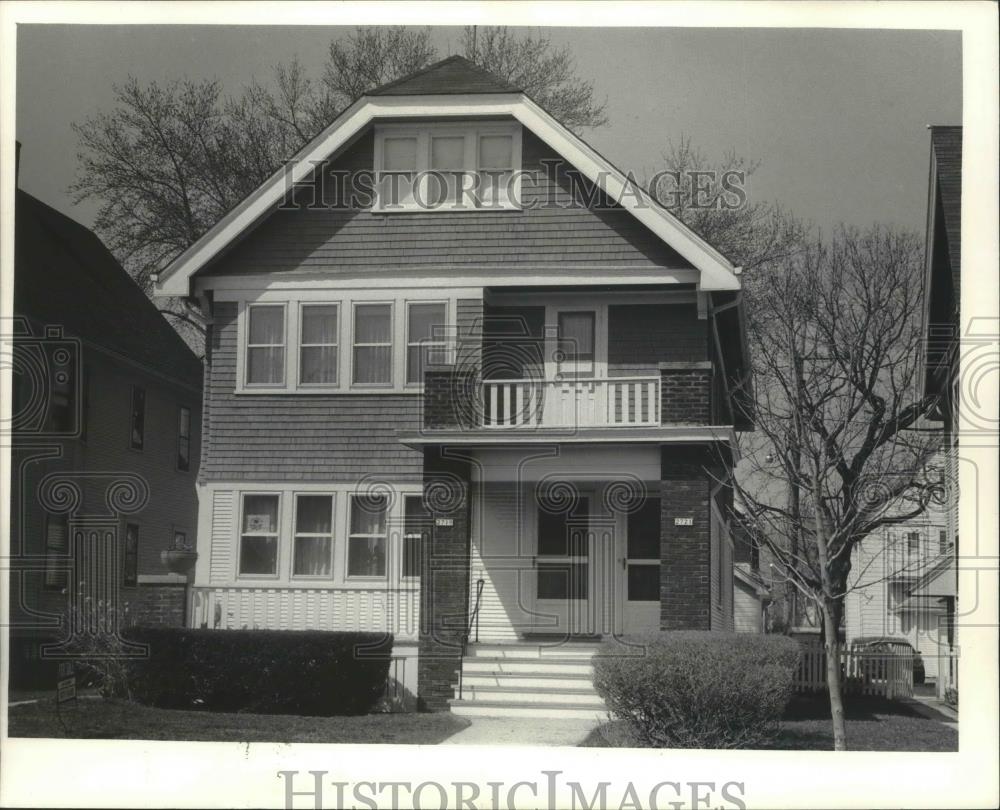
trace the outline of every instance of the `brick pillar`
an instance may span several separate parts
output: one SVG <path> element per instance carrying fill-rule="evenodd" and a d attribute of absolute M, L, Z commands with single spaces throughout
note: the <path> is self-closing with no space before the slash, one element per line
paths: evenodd
<path fill-rule="evenodd" d="M 468 465 L 442 457 L 440 448 L 427 448 L 424 457 L 424 498 L 433 519 L 429 546 L 421 559 L 421 599 L 418 670 L 418 702 L 421 710 L 446 711 L 453 694 L 453 684 L 457 683 L 462 651 L 462 641 L 468 622 L 470 531 L 470 498 Z"/>
<path fill-rule="evenodd" d="M 663 446 L 661 450 L 661 570 L 660 625 L 662 630 L 711 630 L 711 594 L 710 477 L 708 470 L 712 458 L 709 448 L 685 446 Z M 690 518 L 693 525 L 677 525 L 678 519 L 683 523 Z"/>
<path fill-rule="evenodd" d="M 659 364 L 661 380 L 661 423 L 665 425 L 672 424 L 690 424 L 707 425 L 712 423 L 711 403 L 712 387 L 712 364 L 706 360 L 696 362 L 663 362 Z"/>

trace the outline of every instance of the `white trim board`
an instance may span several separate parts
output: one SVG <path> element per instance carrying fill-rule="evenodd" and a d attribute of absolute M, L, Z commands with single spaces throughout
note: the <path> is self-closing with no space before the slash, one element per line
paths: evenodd
<path fill-rule="evenodd" d="M 382 96 L 361 98 L 341 114 L 332 124 L 170 264 L 155 282 L 156 295 L 190 296 L 190 278 L 272 210 L 284 197 L 288 189 L 307 178 L 316 162 L 332 157 L 373 121 L 382 118 L 402 119 L 423 117 L 458 118 L 473 116 L 512 116 L 582 173 L 700 271 L 699 290 L 740 290 L 740 268 L 734 266 L 719 252 L 654 201 L 648 194 L 599 153 L 560 124 L 524 94 L 505 94 L 403 97 Z"/>

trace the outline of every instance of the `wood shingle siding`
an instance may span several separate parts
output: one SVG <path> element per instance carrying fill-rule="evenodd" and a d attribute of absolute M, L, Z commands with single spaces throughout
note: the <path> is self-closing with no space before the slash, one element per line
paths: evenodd
<path fill-rule="evenodd" d="M 237 304 L 224 301 L 216 304 L 212 336 L 211 373 L 206 393 L 210 435 L 202 466 L 202 481 L 355 481 L 372 474 L 398 481 L 420 481 L 422 464 L 421 454 L 398 443 L 397 431 L 417 431 L 420 423 L 420 396 L 412 394 L 236 395 Z"/>
<path fill-rule="evenodd" d="M 343 181 L 336 182 L 329 173 L 373 170 L 374 137 L 370 130 L 331 165 L 324 190 L 299 193 L 300 208 L 276 211 L 216 265 L 205 270 L 208 275 L 252 274 L 291 271 L 342 272 L 363 270 L 390 273 L 432 267 L 439 268 L 493 265 L 513 268 L 544 266 L 600 269 L 608 265 L 646 269 L 691 267 L 689 263 L 620 207 L 585 205 L 589 187 L 574 198 L 572 181 L 560 170 L 554 179 L 544 161 L 558 161 L 557 155 L 535 136 L 524 131 L 522 157 L 524 170 L 537 173 L 537 182 L 522 181 L 523 211 L 417 212 L 377 214 L 365 209 L 351 210 L 343 206 Z M 309 205 L 310 200 L 322 197 L 327 204 Z"/>

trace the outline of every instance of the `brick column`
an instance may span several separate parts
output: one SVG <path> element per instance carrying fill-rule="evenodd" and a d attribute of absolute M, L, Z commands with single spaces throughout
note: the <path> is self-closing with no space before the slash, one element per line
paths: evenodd
<path fill-rule="evenodd" d="M 424 457 L 424 497 L 433 520 L 429 546 L 424 550 L 421 566 L 421 601 L 418 655 L 418 704 L 423 711 L 446 711 L 453 695 L 453 684 L 457 683 L 462 651 L 462 641 L 468 622 L 470 531 L 470 495 L 468 465 L 442 457 L 440 448 L 427 448 Z"/>
<path fill-rule="evenodd" d="M 660 625 L 662 630 L 711 630 L 711 595 L 710 478 L 708 471 L 712 457 L 710 448 L 685 446 L 663 446 L 661 450 L 661 570 Z M 693 525 L 677 525 L 678 520 L 685 524 L 688 518 Z"/>
<path fill-rule="evenodd" d="M 706 425 L 711 424 L 712 363 L 706 361 L 694 362 L 661 362 L 659 366 L 661 381 L 661 423 L 665 425 L 672 424 L 691 424 Z"/>

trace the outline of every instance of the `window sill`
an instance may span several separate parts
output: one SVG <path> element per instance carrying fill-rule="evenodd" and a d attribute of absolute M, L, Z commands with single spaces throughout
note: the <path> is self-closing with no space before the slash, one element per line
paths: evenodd
<path fill-rule="evenodd" d="M 335 388 L 317 388 L 313 387 L 305 388 L 258 389 L 236 388 L 232 392 L 238 396 L 274 396 L 301 395 L 305 396 L 354 395 L 389 394 L 403 394 L 418 395 L 423 393 L 423 384 L 404 387 L 376 386 L 359 386 Z"/>
<path fill-rule="evenodd" d="M 408 205 L 383 208 L 374 206 L 369 209 L 371 214 L 381 216 L 399 214 L 438 214 L 459 213 L 463 214 L 472 213 L 523 213 L 525 209 L 522 205 L 509 204 L 511 205 L 481 206 L 440 206 L 432 208 L 418 205 Z"/>

